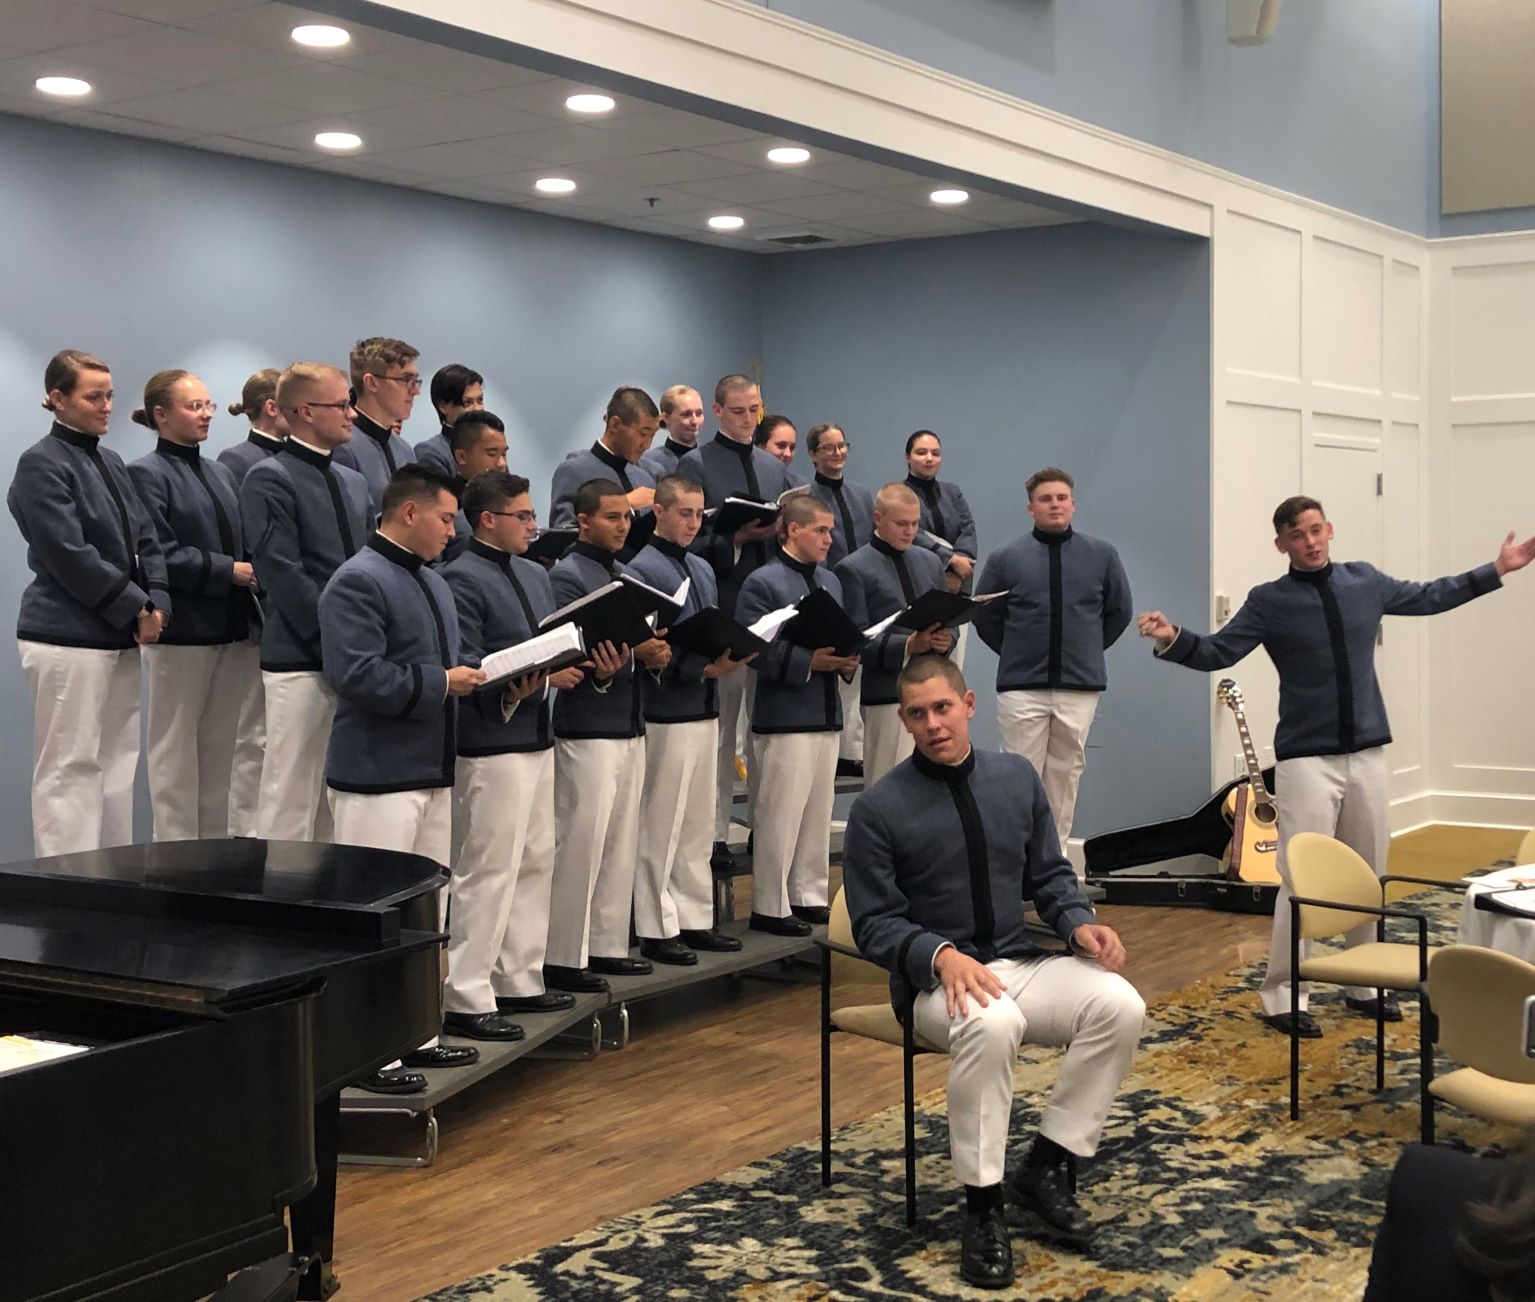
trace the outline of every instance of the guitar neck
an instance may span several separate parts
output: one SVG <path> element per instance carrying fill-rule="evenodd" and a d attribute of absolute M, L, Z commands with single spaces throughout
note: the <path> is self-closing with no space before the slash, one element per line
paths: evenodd
<path fill-rule="evenodd" d="M 1254 792 L 1265 791 L 1261 767 L 1242 709 L 1234 705 L 1232 707 L 1238 730 L 1250 783 Z"/>

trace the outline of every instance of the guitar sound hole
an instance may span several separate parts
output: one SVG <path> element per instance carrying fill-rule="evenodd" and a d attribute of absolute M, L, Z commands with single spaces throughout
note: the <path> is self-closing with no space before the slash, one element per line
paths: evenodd
<path fill-rule="evenodd" d="M 1251 815 L 1256 821 L 1265 825 L 1274 825 L 1277 821 L 1277 811 L 1274 805 L 1261 803 L 1252 808 Z"/>

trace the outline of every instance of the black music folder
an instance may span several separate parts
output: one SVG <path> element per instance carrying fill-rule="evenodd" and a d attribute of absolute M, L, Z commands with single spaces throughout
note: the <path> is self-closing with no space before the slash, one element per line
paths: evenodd
<path fill-rule="evenodd" d="M 891 627 L 921 631 L 936 625 L 951 629 L 972 621 L 986 604 L 1006 594 L 1002 592 L 978 595 L 973 597 L 943 589 L 932 589 L 915 600 L 906 608 L 875 628 L 880 630 Z"/>
<path fill-rule="evenodd" d="M 577 540 L 579 533 L 575 530 L 541 530 L 524 554 L 526 559 L 550 566 L 557 562 Z"/>
<path fill-rule="evenodd" d="M 713 660 L 728 651 L 733 659 L 741 660 L 765 651 L 769 643 L 716 607 L 706 607 L 669 628 L 666 640 L 676 648 L 693 652 Z"/>
<path fill-rule="evenodd" d="M 797 603 L 795 616 L 784 624 L 781 635 L 797 646 L 812 650 L 829 647 L 838 655 L 850 655 L 860 650 L 869 640 L 868 634 L 856 624 L 832 595 L 823 588 L 816 588 Z"/>
<path fill-rule="evenodd" d="M 616 580 L 557 610 L 540 622 L 540 630 L 547 630 L 569 623 L 577 623 L 588 650 L 607 640 L 617 646 L 635 647 L 655 637 L 650 618 L 653 612 L 635 584 Z"/>

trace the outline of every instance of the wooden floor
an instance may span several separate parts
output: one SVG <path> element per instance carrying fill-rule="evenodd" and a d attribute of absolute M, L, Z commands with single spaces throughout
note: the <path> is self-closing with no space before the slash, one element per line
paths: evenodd
<path fill-rule="evenodd" d="M 529 1061 L 481 1084 L 440 1110 L 441 1150 L 435 1166 L 425 1170 L 342 1168 L 336 1266 L 346 1297 L 359 1302 L 407 1302 L 819 1134 L 818 989 L 746 977 L 633 1007 L 630 1046 L 588 1062 Z M 1119 930 L 1131 955 L 1127 974 L 1149 1002 L 1204 977 L 1266 954 L 1269 920 L 1195 910 L 1119 907 L 1101 909 L 1102 919 Z M 1392 844 L 1392 871 L 1450 878 L 1513 853 L 1519 832 L 1438 827 L 1407 834 Z M 885 1046 L 840 1038 L 834 1042 L 834 1121 L 841 1125 L 900 1101 L 899 1055 Z M 945 1061 L 935 1057 L 917 1061 L 918 1091 L 943 1084 Z"/>

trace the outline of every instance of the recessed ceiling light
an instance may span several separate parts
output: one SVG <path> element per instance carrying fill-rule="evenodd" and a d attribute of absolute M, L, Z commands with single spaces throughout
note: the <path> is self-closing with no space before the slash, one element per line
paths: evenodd
<path fill-rule="evenodd" d="M 943 205 L 955 205 L 967 202 L 970 196 L 967 190 L 956 188 L 946 188 L 932 191 L 929 196 L 932 203 Z"/>
<path fill-rule="evenodd" d="M 79 97 L 90 93 L 93 88 L 89 82 L 77 78 L 62 76 L 45 76 L 37 79 L 34 84 L 36 89 L 47 94 L 66 97 Z"/>
<path fill-rule="evenodd" d="M 769 149 L 766 156 L 769 161 L 781 165 L 796 165 L 805 163 L 811 158 L 810 151 L 802 147 L 784 146 Z"/>
<path fill-rule="evenodd" d="M 581 93 L 569 96 L 565 102 L 567 108 L 573 112 L 585 114 L 597 114 L 609 112 L 615 107 L 615 100 L 607 95 L 591 93 Z"/>
<path fill-rule="evenodd" d="M 742 228 L 745 224 L 745 219 L 737 215 L 722 214 L 709 217 L 707 223 L 710 228 L 721 231 L 730 231 Z"/>
<path fill-rule="evenodd" d="M 346 45 L 351 41 L 350 33 L 344 29 L 336 26 L 315 24 L 295 26 L 290 33 L 292 39 L 297 43 L 311 48 L 334 48 Z"/>
<path fill-rule="evenodd" d="M 535 180 L 535 189 L 543 193 L 552 194 L 567 194 L 576 190 L 577 186 L 573 179 L 558 177 L 546 177 Z"/>
<path fill-rule="evenodd" d="M 361 137 L 353 133 L 337 131 L 329 131 L 316 134 L 313 142 L 321 149 L 345 151 L 354 150 L 360 147 L 363 142 Z"/>

